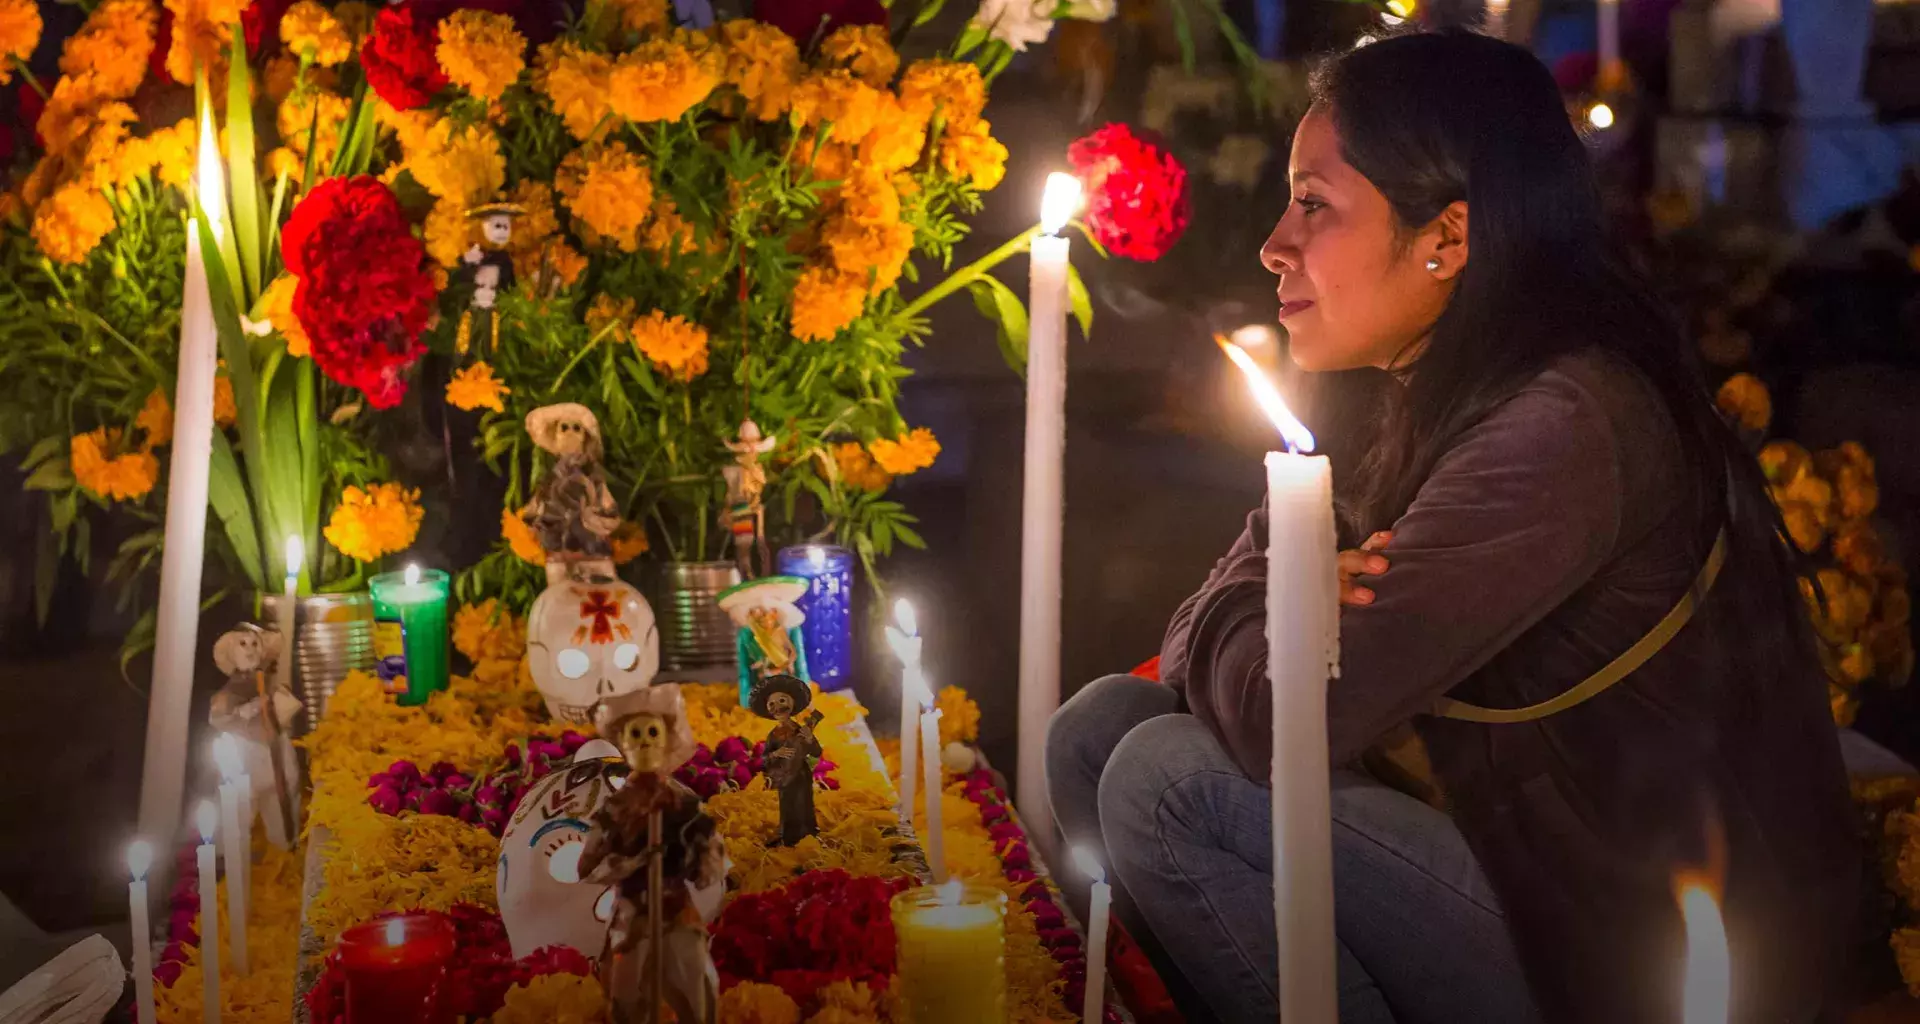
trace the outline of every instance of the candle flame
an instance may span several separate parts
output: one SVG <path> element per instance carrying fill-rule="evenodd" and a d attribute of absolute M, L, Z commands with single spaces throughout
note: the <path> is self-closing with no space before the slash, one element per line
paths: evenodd
<path fill-rule="evenodd" d="M 409 586 L 418 584 L 421 578 L 421 570 L 417 564 L 409 564 L 404 571 L 404 583 Z"/>
<path fill-rule="evenodd" d="M 406 930 L 405 919 L 396 917 L 388 920 L 385 925 L 384 936 L 386 943 L 390 946 L 401 946 L 405 940 Z"/>
<path fill-rule="evenodd" d="M 127 847 L 126 860 L 129 872 L 134 881 L 143 881 L 152 864 L 153 853 L 151 844 L 145 840 L 136 840 Z"/>
<path fill-rule="evenodd" d="M 1599 102 L 1590 107 L 1587 113 L 1587 119 L 1592 127 L 1603 131 L 1612 127 L 1615 122 L 1615 115 L 1610 105 L 1603 102 Z"/>
<path fill-rule="evenodd" d="M 1222 336 L 1216 335 L 1215 339 L 1220 348 L 1243 373 L 1257 403 L 1281 434 L 1291 452 L 1312 452 L 1315 446 L 1313 435 L 1292 414 L 1277 389 L 1243 348 Z"/>
<path fill-rule="evenodd" d="M 894 608 L 895 619 L 904 635 L 910 638 L 918 635 L 916 613 L 911 603 L 905 598 L 901 598 L 896 601 Z"/>
<path fill-rule="evenodd" d="M 297 578 L 303 565 L 305 552 L 303 539 L 299 535 L 295 534 L 286 538 L 284 549 L 286 574 L 289 579 Z"/>
<path fill-rule="evenodd" d="M 195 178 L 195 186 L 198 203 L 216 239 L 222 235 L 225 215 L 225 190 L 210 110 L 203 110 L 199 119 L 199 134 Z"/>
<path fill-rule="evenodd" d="M 195 812 L 196 824 L 204 843 L 210 844 L 213 840 L 217 821 L 218 812 L 213 802 L 209 800 L 201 800 Z"/>
<path fill-rule="evenodd" d="M 1683 1024 L 1726 1024 L 1729 1018 L 1731 971 L 1727 937 L 1721 912 L 1708 882 L 1698 876 L 1677 882 L 1676 895 L 1685 922 L 1686 940 L 1686 961 L 1683 994 Z"/>
<path fill-rule="evenodd" d="M 231 734 L 223 733 L 213 742 L 212 748 L 214 759 L 224 781 L 231 782 L 242 772 L 241 757 L 237 742 Z"/>
<path fill-rule="evenodd" d="M 1045 234 L 1056 235 L 1080 208 L 1082 196 L 1082 185 L 1078 178 L 1071 174 L 1053 171 L 1045 181 L 1041 206 L 1041 228 Z"/>
<path fill-rule="evenodd" d="M 954 878 L 936 887 L 936 897 L 941 906 L 953 906 L 959 904 L 962 898 L 964 885 L 961 879 Z"/>
<path fill-rule="evenodd" d="M 1105 882 L 1103 866 L 1092 850 L 1084 846 L 1073 846 L 1071 853 L 1075 865 L 1095 883 L 1101 883 Z"/>

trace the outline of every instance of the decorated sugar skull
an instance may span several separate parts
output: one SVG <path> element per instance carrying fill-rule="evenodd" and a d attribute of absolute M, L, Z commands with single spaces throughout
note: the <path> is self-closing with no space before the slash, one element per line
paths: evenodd
<path fill-rule="evenodd" d="M 516 959 L 545 946 L 565 944 L 592 958 L 602 953 L 612 910 L 612 893 L 608 886 L 580 882 L 579 862 L 594 815 L 629 773 L 629 768 L 613 745 L 597 739 L 582 746 L 568 766 L 548 774 L 525 793 L 501 837 L 496 882 L 497 902 Z"/>
<path fill-rule="evenodd" d="M 651 608 L 637 589 L 618 579 L 568 580 L 551 584 L 535 601 L 528 619 L 529 667 L 551 715 L 557 720 L 577 724 L 590 722 L 594 705 L 647 685 L 659 669 L 659 636 Z"/>

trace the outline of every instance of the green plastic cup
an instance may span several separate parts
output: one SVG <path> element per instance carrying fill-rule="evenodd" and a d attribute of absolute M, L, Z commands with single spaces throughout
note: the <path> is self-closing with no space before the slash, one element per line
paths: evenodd
<path fill-rule="evenodd" d="M 376 670 L 387 692 L 401 705 L 424 704 L 432 692 L 446 689 L 449 681 L 449 632 L 447 608 L 450 578 L 443 570 L 410 568 L 405 571 L 374 575 L 369 584 L 374 609 Z"/>

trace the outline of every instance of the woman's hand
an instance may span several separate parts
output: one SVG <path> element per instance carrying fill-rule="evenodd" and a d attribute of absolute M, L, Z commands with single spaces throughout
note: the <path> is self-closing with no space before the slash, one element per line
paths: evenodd
<path fill-rule="evenodd" d="M 1374 591 L 1355 582 L 1356 577 L 1382 575 L 1389 567 L 1388 559 L 1377 553 L 1385 548 L 1393 537 L 1391 531 L 1379 531 L 1367 538 L 1359 548 L 1341 551 L 1336 558 L 1340 584 L 1340 604 L 1352 606 L 1367 606 L 1376 598 Z"/>

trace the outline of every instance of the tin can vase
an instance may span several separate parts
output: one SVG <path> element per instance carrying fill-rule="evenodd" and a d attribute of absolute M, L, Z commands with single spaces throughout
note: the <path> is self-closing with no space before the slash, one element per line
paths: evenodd
<path fill-rule="evenodd" d="M 661 669 L 671 673 L 710 674 L 717 679 L 729 678 L 735 665 L 735 629 L 729 617 L 716 603 L 719 593 L 742 581 L 737 565 L 731 561 L 665 563 L 654 568 L 650 596 L 661 631 Z"/>
<path fill-rule="evenodd" d="M 337 685 L 352 671 L 372 672 L 375 666 L 373 609 L 368 592 L 311 595 L 297 599 L 294 656 L 294 688 L 305 709 L 299 732 L 303 735 L 317 726 Z M 277 623 L 282 594 L 262 595 L 262 619 L 270 625 Z"/>

